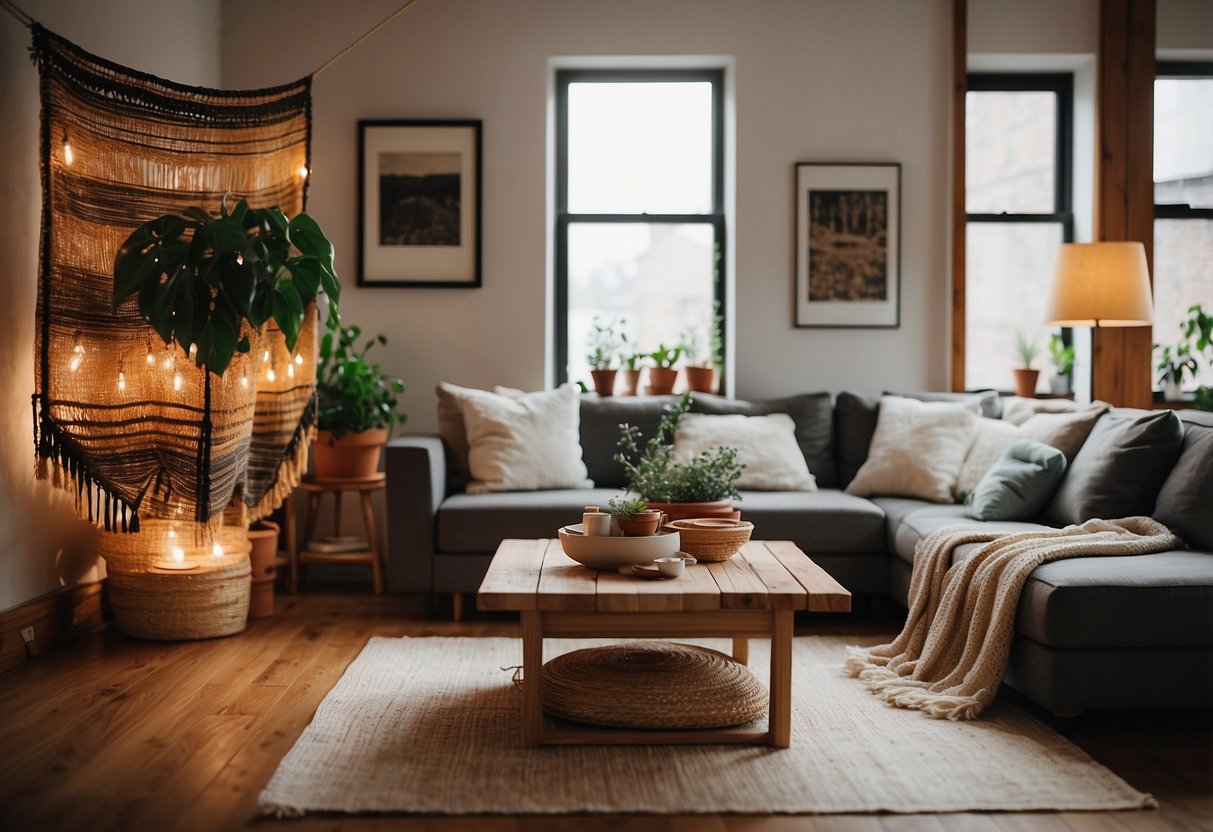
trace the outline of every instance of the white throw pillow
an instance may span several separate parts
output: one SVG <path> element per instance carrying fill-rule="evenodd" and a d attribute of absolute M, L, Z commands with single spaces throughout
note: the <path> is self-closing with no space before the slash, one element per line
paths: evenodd
<path fill-rule="evenodd" d="M 923 499 L 939 503 L 951 503 L 960 469 L 976 430 L 979 417 L 965 405 L 948 403 L 925 403 L 912 399 L 887 396 L 881 399 L 877 424 L 866 459 L 845 491 L 858 496 L 899 496 Z"/>
<path fill-rule="evenodd" d="M 972 492 L 985 475 L 1017 436 L 1017 429 L 1015 425 L 999 419 L 983 418 L 979 420 L 973 441 L 963 462 L 958 475 L 955 492 L 957 498 L 966 492 Z"/>
<path fill-rule="evenodd" d="M 464 419 L 469 445 L 468 461 L 472 480 L 467 487 L 467 493 L 476 493 L 592 487 L 582 456 L 579 430 L 580 404 L 577 387 L 567 384 L 555 390 L 537 392 L 515 397 L 484 391 L 462 390 L 458 401 Z"/>
<path fill-rule="evenodd" d="M 730 446 L 738 449 L 737 461 L 746 465 L 737 483 L 739 489 L 766 491 L 817 491 L 815 477 L 811 474 L 795 437 L 795 423 L 790 415 L 783 413 L 755 416 L 738 414 L 714 415 L 688 413 L 682 416 L 674 442 L 674 457 L 677 462 L 686 462 L 702 452 L 721 446 Z"/>

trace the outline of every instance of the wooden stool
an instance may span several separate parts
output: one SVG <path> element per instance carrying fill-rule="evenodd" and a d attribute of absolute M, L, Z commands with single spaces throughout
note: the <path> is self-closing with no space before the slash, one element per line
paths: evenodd
<path fill-rule="evenodd" d="M 332 479 L 303 481 L 298 487 L 308 494 L 302 550 L 295 539 L 294 510 L 292 500 L 286 500 L 287 547 L 290 564 L 290 593 L 297 594 L 300 566 L 319 563 L 338 564 L 363 564 L 371 566 L 374 594 L 382 594 L 383 586 L 379 539 L 373 505 L 374 493 L 385 489 L 386 476 L 381 472 L 367 479 Z M 322 496 L 328 493 L 334 494 L 334 534 L 340 534 L 343 496 L 347 492 L 358 493 L 361 501 L 362 517 L 367 543 L 366 549 L 342 552 L 324 552 L 309 548 L 313 541 L 317 515 Z"/>

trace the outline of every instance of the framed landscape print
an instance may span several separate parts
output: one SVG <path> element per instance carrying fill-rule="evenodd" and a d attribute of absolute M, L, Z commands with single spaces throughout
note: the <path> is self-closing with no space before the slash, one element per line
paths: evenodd
<path fill-rule="evenodd" d="M 795 164 L 796 222 L 795 322 L 797 327 L 880 327 L 895 328 L 899 326 L 900 164 L 799 163 Z"/>
<path fill-rule="evenodd" d="M 359 120 L 358 286 L 480 287 L 481 120 Z"/>

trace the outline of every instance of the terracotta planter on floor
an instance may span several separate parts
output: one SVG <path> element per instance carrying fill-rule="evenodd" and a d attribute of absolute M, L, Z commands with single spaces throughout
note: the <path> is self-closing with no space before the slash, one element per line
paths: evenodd
<path fill-rule="evenodd" d="M 613 395 L 615 385 L 617 370 L 597 370 L 591 370 L 591 375 L 596 393 L 601 397 L 608 397 Z"/>
<path fill-rule="evenodd" d="M 715 368 L 708 366 L 686 366 L 685 371 L 689 390 L 693 392 L 714 393 L 716 389 L 715 374 Z"/>
<path fill-rule="evenodd" d="M 651 395 L 666 395 L 671 394 L 679 373 L 679 368 L 667 368 L 649 367 L 648 371 L 648 383 L 647 392 Z"/>
<path fill-rule="evenodd" d="M 249 529 L 248 536 L 251 547 L 250 553 L 251 575 L 252 583 L 248 619 L 271 617 L 274 610 L 274 586 L 278 548 L 279 526 L 275 523 L 263 520 L 253 524 Z"/>
<path fill-rule="evenodd" d="M 647 508 L 658 510 L 667 515 L 666 522 L 683 519 L 715 518 L 740 520 L 741 511 L 734 508 L 731 498 L 718 501 L 704 502 L 670 503 L 646 502 Z"/>
<path fill-rule="evenodd" d="M 367 479 L 377 474 L 382 449 L 388 439 L 388 431 L 384 429 L 374 429 L 357 433 L 348 433 L 339 439 L 334 439 L 330 431 L 320 429 L 311 450 L 314 477 L 321 480 L 332 479 Z"/>
<path fill-rule="evenodd" d="M 1016 388 L 1016 394 L 1021 397 L 1025 397 L 1030 398 L 1035 396 L 1037 383 L 1040 371 L 1035 369 L 1015 368 L 1014 373 Z"/>

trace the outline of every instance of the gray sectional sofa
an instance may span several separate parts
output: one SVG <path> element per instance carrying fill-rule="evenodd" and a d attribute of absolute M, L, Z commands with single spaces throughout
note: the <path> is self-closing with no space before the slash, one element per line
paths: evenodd
<path fill-rule="evenodd" d="M 1094 445 L 1074 459 L 1066 476 L 1117 478 L 1117 488 L 1190 544 L 1186 550 L 1139 556 L 1094 557 L 1045 563 L 1031 574 L 1021 599 L 1006 681 L 1048 710 L 1061 714 L 1091 709 L 1209 707 L 1213 702 L 1213 413 L 1179 412 L 1183 445 L 1156 451 L 1147 444 L 1108 452 Z M 758 539 L 791 539 L 854 594 L 882 593 L 905 605 L 916 543 L 942 525 L 967 524 L 1008 531 L 1046 528 L 1083 500 L 1074 490 L 1098 488 L 1101 483 L 1062 484 L 1054 505 L 1033 522 L 978 521 L 967 517 L 967 507 L 896 497 L 859 498 L 843 491 L 865 460 L 879 414 L 879 398 L 844 391 L 836 397 L 816 392 L 757 403 L 696 395 L 691 411 L 707 413 L 790 413 L 796 425 L 796 440 L 819 486 L 816 492 L 743 492 L 742 516 L 754 523 Z M 559 526 L 576 521 L 586 504 L 604 504 L 624 487 L 623 470 L 613 460 L 621 422 L 629 422 L 650 436 L 673 397 L 610 398 L 582 397 L 580 431 L 584 461 L 596 488 L 470 495 L 451 487 L 466 473 L 450 470 L 450 456 L 439 436 L 409 435 L 392 440 L 386 452 L 389 545 L 386 568 L 389 589 L 400 592 L 474 593 L 500 539 L 552 537 Z M 992 393 L 980 399 L 983 417 L 998 418 L 1002 407 Z M 1110 415 L 1125 421 L 1148 416 L 1147 412 L 1113 410 Z M 958 548 L 955 559 L 969 557 L 978 544 Z M 952 394 L 915 394 L 924 399 L 953 398 Z"/>

